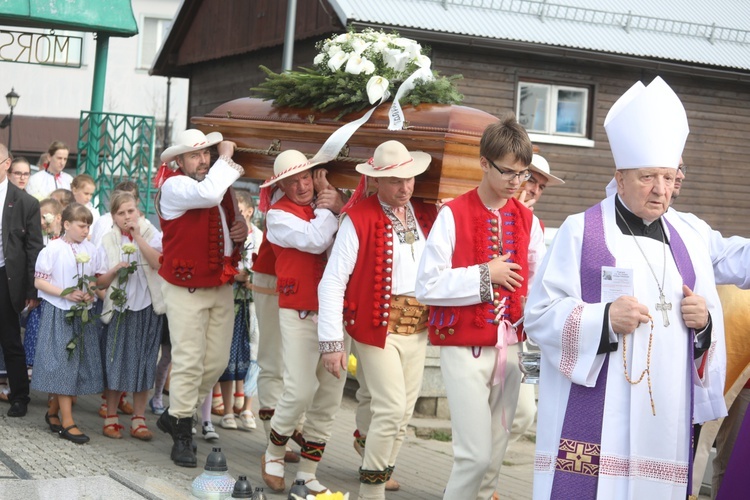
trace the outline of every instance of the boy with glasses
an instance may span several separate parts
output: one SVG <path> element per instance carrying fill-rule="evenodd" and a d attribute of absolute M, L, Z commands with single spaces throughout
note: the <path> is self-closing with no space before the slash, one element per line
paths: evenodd
<path fill-rule="evenodd" d="M 483 175 L 478 187 L 448 203 L 442 208 L 427 240 L 417 275 L 416 296 L 418 301 L 431 306 L 429 318 L 429 338 L 432 344 L 441 346 L 441 368 L 451 412 L 454 464 L 444 495 L 445 499 L 486 499 L 493 496 L 514 416 L 520 381 L 520 371 L 506 369 L 506 363 L 518 363 L 518 343 L 523 337 L 522 326 L 523 304 L 531 278 L 545 251 L 542 229 L 538 220 L 514 195 L 530 175 L 529 168 L 532 157 L 532 145 L 525 131 L 512 115 L 486 127 L 480 142 L 480 165 Z"/>

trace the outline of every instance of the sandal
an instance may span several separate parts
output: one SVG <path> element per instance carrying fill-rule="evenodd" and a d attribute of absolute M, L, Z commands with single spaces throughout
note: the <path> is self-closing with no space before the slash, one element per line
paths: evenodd
<path fill-rule="evenodd" d="M 45 413 L 45 421 L 49 427 L 51 432 L 56 433 L 60 433 L 63 429 L 60 419 L 58 414 L 52 415 Z M 54 425 L 51 421 L 51 419 L 57 419 L 59 423 Z"/>
<path fill-rule="evenodd" d="M 69 431 L 74 428 L 78 428 L 76 424 L 72 425 L 62 429 L 59 434 L 62 439 L 68 440 L 76 444 L 84 444 L 90 441 L 89 437 L 83 433 L 78 435 L 72 434 Z"/>
<path fill-rule="evenodd" d="M 125 428 L 117 422 L 117 415 L 109 415 L 105 417 L 108 419 L 115 419 L 115 422 L 103 426 L 103 435 L 110 438 L 115 439 L 122 439 L 122 435 L 120 430 Z"/>
<path fill-rule="evenodd" d="M 221 393 L 213 393 L 212 396 L 212 401 L 211 414 L 219 416 L 225 416 L 225 410 L 223 402 Z"/>
<path fill-rule="evenodd" d="M 123 393 L 119 401 L 118 408 L 120 412 L 126 415 L 131 415 L 135 412 L 132 406 L 125 398 L 125 393 Z"/>
<path fill-rule="evenodd" d="M 145 424 L 145 416 L 133 416 L 131 419 L 131 426 L 130 433 L 131 437 L 144 441 L 150 441 L 154 436 Z M 142 420 L 144 423 L 139 425 L 134 428 L 132 426 L 132 422 L 138 420 Z"/>

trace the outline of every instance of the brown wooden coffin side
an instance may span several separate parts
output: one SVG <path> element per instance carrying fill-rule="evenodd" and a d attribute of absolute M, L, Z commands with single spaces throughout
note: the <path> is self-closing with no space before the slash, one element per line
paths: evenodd
<path fill-rule="evenodd" d="M 429 170 L 419 177 L 414 196 L 433 200 L 457 196 L 476 186 L 481 178 L 481 171 L 478 164 L 480 139 L 485 127 L 498 119 L 483 111 L 463 106 L 424 104 L 417 107 L 405 106 L 404 113 L 407 123 L 406 130 L 388 131 L 388 113 L 390 102 L 380 106 L 369 120 L 350 139 L 341 156 L 326 165 L 331 183 L 341 188 L 354 188 L 360 180 L 355 165 L 368 160 L 378 145 L 387 140 L 398 140 L 411 150 L 420 150 L 429 153 L 433 159 Z M 274 159 L 279 152 L 289 149 L 296 149 L 310 156 L 314 155 L 333 132 L 345 124 L 362 116 L 363 112 L 348 115 L 339 120 L 335 120 L 336 113 L 320 113 L 302 109 L 272 107 L 270 102 L 252 98 L 241 98 L 221 105 L 205 116 L 192 118 L 192 123 L 205 132 L 220 131 L 226 140 L 234 141 L 239 147 L 234 159 L 245 168 L 245 177 L 260 181 L 272 177 Z"/>

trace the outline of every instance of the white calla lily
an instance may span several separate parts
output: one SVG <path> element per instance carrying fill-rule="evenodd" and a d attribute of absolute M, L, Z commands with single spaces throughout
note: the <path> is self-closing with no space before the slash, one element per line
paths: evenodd
<path fill-rule="evenodd" d="M 318 65 L 320 65 L 323 61 L 325 59 L 325 55 L 324 53 L 320 53 L 314 58 L 313 63 L 313 64 Z"/>
<path fill-rule="evenodd" d="M 330 44 L 325 50 L 330 57 L 332 57 L 336 54 L 340 52 L 344 52 L 341 46 L 334 44 Z"/>
<path fill-rule="evenodd" d="M 328 62 L 328 66 L 330 70 L 334 72 L 339 70 L 344 63 L 349 59 L 350 54 L 345 52 L 339 52 L 330 57 Z"/>
<path fill-rule="evenodd" d="M 365 58 L 361 58 L 363 59 L 361 73 L 364 74 L 368 75 L 374 73 L 376 68 L 375 69 L 375 64 L 371 61 Z"/>
<path fill-rule="evenodd" d="M 415 64 L 420 67 L 429 69 L 431 66 L 431 61 L 429 57 L 424 55 L 418 55 L 415 60 Z"/>
<path fill-rule="evenodd" d="M 383 96 L 387 91 L 390 82 L 386 79 L 382 77 L 376 75 L 369 79 L 366 85 L 366 89 L 368 97 L 370 104 L 373 104 L 383 97 Z"/>
<path fill-rule="evenodd" d="M 361 73 L 363 68 L 363 58 L 355 54 L 355 55 L 350 56 L 346 64 L 345 68 L 345 72 L 350 74 L 357 75 Z"/>
<path fill-rule="evenodd" d="M 351 46 L 354 53 L 359 55 L 371 45 L 371 43 L 364 40 L 360 38 L 356 38 L 351 41 Z"/>
<path fill-rule="evenodd" d="M 350 33 L 345 33 L 339 35 L 333 39 L 334 42 L 339 43 L 344 43 L 350 40 L 351 36 Z"/>
<path fill-rule="evenodd" d="M 383 54 L 383 59 L 387 66 L 397 72 L 401 72 L 405 70 L 409 57 L 404 52 L 399 49 L 386 49 Z"/>

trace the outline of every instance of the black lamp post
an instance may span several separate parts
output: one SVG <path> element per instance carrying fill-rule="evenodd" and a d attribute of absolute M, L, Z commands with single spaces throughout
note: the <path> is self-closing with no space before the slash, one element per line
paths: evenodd
<path fill-rule="evenodd" d="M 8 151 L 11 152 L 12 136 L 12 127 L 13 111 L 18 101 L 20 96 L 15 92 L 13 87 L 12 90 L 5 96 L 7 103 L 10 108 L 9 120 L 8 124 L 9 128 L 8 137 Z"/>

